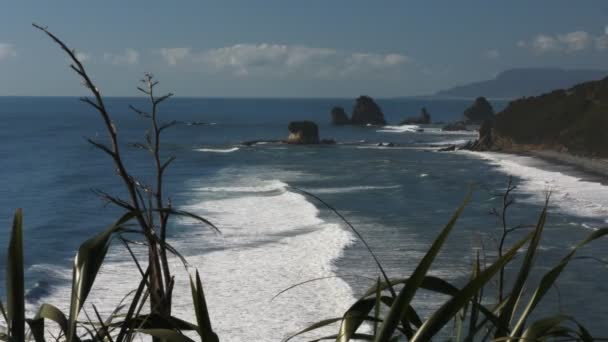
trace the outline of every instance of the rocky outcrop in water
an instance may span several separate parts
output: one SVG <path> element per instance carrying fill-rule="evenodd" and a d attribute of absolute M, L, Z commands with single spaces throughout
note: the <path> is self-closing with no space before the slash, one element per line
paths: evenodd
<path fill-rule="evenodd" d="M 309 121 L 298 121 L 294 122 L 289 122 L 288 129 L 290 133 L 286 141 L 286 142 L 290 144 L 319 144 L 319 132 L 318 127 L 315 122 Z"/>
<path fill-rule="evenodd" d="M 490 103 L 483 97 L 478 97 L 474 102 L 471 107 L 467 108 L 464 112 L 464 120 L 466 124 L 472 124 L 477 125 L 482 123 L 487 120 L 493 120 L 494 116 L 494 110 Z"/>
<path fill-rule="evenodd" d="M 424 106 L 421 110 L 420 115 L 417 117 L 411 117 L 406 119 L 399 124 L 401 125 L 405 125 L 426 124 L 430 124 L 431 122 L 431 117 L 425 107 Z"/>
<path fill-rule="evenodd" d="M 565 152 L 584 156 L 608 158 L 608 77 L 602 80 L 582 83 L 567 90 L 557 90 L 540 96 L 524 98 L 513 101 L 501 112 L 496 115 L 494 121 L 481 126 L 479 139 L 473 147 L 478 150 L 497 150 L 511 152 L 525 152 L 535 150 L 549 150 Z"/>
<path fill-rule="evenodd" d="M 350 120 L 347 115 L 343 107 L 339 107 L 337 106 L 332 108 L 331 113 L 332 120 L 332 124 L 337 125 L 345 125 L 350 123 Z"/>
<path fill-rule="evenodd" d="M 457 121 L 459 122 L 455 122 L 449 123 L 442 127 L 442 131 L 466 131 L 467 129 L 466 124 L 462 121 Z"/>
<path fill-rule="evenodd" d="M 357 125 L 386 125 L 386 122 L 384 118 L 384 115 L 381 109 L 371 97 L 367 96 L 360 96 L 356 101 L 353 111 L 351 119 L 351 123 Z"/>

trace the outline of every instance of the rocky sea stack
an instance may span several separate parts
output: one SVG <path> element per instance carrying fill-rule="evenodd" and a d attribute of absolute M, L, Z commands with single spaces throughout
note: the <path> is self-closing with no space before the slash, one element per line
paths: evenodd
<path fill-rule="evenodd" d="M 337 106 L 332 108 L 331 113 L 332 120 L 332 124 L 337 125 L 345 125 L 350 123 L 350 120 L 347 115 L 343 107 L 342 107 Z"/>
<path fill-rule="evenodd" d="M 485 97 L 478 97 L 472 105 L 472 106 L 464 111 L 464 120 L 466 124 L 478 125 L 482 124 L 485 120 L 493 120 L 494 116 L 494 110 L 490 103 L 486 99 Z"/>
<path fill-rule="evenodd" d="M 360 96 L 356 101 L 352 114 L 351 123 L 357 125 L 386 125 L 383 112 L 380 108 L 374 101 L 371 97 L 367 96 Z"/>
<path fill-rule="evenodd" d="M 289 122 L 288 129 L 290 134 L 286 142 L 290 144 L 319 144 L 319 132 L 317 124 L 311 121 L 298 121 L 294 122 Z"/>
<path fill-rule="evenodd" d="M 417 117 L 411 117 L 406 119 L 399 124 L 401 125 L 405 125 L 426 124 L 430 124 L 431 122 L 431 117 L 425 107 L 424 106 L 421 110 L 420 115 Z"/>
<path fill-rule="evenodd" d="M 540 96 L 524 98 L 513 101 L 501 112 L 496 115 L 494 121 L 480 130 L 480 137 L 474 147 L 480 150 L 497 150 L 511 152 L 525 152 L 535 150 L 549 150 L 567 152 L 577 155 L 592 157 L 608 158 L 608 77 L 602 80 L 582 83 L 567 90 L 557 90 Z"/>

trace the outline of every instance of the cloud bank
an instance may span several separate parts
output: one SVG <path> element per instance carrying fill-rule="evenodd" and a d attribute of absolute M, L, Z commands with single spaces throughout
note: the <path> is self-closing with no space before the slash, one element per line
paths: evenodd
<path fill-rule="evenodd" d="M 187 65 L 209 72 L 222 72 L 243 77 L 253 75 L 283 76 L 291 74 L 297 74 L 314 77 L 325 77 L 346 76 L 354 73 L 377 72 L 392 70 L 406 64 L 409 60 L 407 56 L 395 53 L 382 54 L 374 53 L 351 53 L 335 49 L 303 46 L 261 43 L 263 44 L 238 44 L 220 48 L 198 51 L 186 47 L 176 48 L 163 48 L 159 51 L 164 61 L 170 66 Z"/>
<path fill-rule="evenodd" d="M 537 53 L 562 52 L 568 52 L 568 53 L 592 50 L 597 50 L 599 51 L 608 49 L 608 28 L 601 35 L 595 36 L 585 31 L 575 31 L 567 33 L 551 35 L 545 34 L 540 34 L 528 41 L 520 40 L 516 45 L 521 48 L 528 48 Z"/>
<path fill-rule="evenodd" d="M 17 56 L 17 52 L 15 48 L 14 48 L 12 44 L 4 43 L 0 43 L 0 60 L 3 59 L 10 57 L 14 57 Z"/>
<path fill-rule="evenodd" d="M 139 61 L 139 56 L 140 56 L 139 52 L 131 48 L 127 48 L 122 52 L 118 53 L 114 53 L 106 52 L 103 56 L 104 60 L 114 65 L 136 65 Z"/>

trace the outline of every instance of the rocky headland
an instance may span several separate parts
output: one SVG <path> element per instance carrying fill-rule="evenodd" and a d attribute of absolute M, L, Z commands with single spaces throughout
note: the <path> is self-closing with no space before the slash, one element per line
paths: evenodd
<path fill-rule="evenodd" d="M 512 102 L 501 112 L 496 115 L 494 120 L 486 123 L 480 133 L 478 144 L 478 149 L 501 151 L 524 152 L 536 150 L 548 150 L 564 152 L 580 156 L 608 158 L 608 77 L 602 80 L 582 83 L 567 90 L 562 89 L 538 96 L 518 99 Z"/>

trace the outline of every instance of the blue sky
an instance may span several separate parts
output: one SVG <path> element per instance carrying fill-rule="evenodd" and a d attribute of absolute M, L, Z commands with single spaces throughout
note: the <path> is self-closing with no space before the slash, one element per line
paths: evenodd
<path fill-rule="evenodd" d="M 44 36 L 31 27 L 32 21 L 44 25 L 76 49 L 104 94 L 115 96 L 137 95 L 135 88 L 143 72 L 151 72 L 159 78 L 164 89 L 182 96 L 305 97 L 351 97 L 364 94 L 380 97 L 422 95 L 452 86 L 493 77 L 502 70 L 517 67 L 608 68 L 608 3 L 604 0 L 569 1 L 563 0 L 388 1 L 328 0 L 289 1 L 285 0 L 161 1 L 32 1 L 4 1 L 0 13 L 0 95 L 80 95 L 85 93 L 78 79 L 68 71 L 66 57 Z"/>

